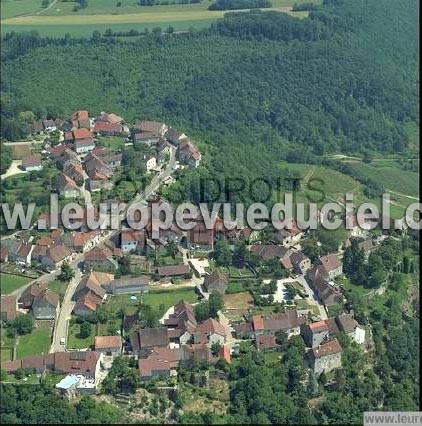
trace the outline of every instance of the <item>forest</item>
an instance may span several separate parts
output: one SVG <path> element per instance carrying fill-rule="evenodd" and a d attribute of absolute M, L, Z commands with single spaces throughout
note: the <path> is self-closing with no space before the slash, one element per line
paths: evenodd
<path fill-rule="evenodd" d="M 363 1 L 327 0 L 323 6 L 311 12 L 309 18 L 300 20 L 278 12 L 261 12 L 227 13 L 225 18 L 203 31 L 167 35 L 158 30 L 133 40 L 96 35 L 91 39 L 43 39 L 34 34 L 9 34 L 3 39 L 2 60 L 2 136 L 9 140 L 21 139 L 28 133 L 19 113 L 33 111 L 37 117 L 69 115 L 74 110 L 85 108 L 95 113 L 106 109 L 121 114 L 130 122 L 141 117 L 162 120 L 184 129 L 197 143 L 204 153 L 203 168 L 180 178 L 174 188 L 174 197 L 183 194 L 194 199 L 197 176 L 209 179 L 220 177 L 243 178 L 250 181 L 262 175 L 274 180 L 279 176 L 278 164 L 294 152 L 297 161 L 306 162 L 315 157 L 338 153 L 367 155 L 371 154 L 406 153 L 408 143 L 404 125 L 418 119 L 417 75 L 418 71 L 417 56 L 418 52 L 416 2 L 400 0 Z M 395 26 L 397 19 L 407 24 Z M 66 65 L 72 57 L 72 67 Z"/>

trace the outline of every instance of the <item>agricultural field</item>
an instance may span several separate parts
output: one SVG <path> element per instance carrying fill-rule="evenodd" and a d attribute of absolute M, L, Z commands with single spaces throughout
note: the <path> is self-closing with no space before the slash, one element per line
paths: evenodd
<path fill-rule="evenodd" d="M 194 4 L 177 4 L 157 5 L 146 7 L 139 6 L 132 0 L 122 0 L 118 8 L 116 0 L 90 0 L 86 8 L 74 11 L 76 3 L 56 0 L 48 10 L 39 12 L 40 0 L 24 0 L 26 4 L 19 8 L 16 4 L 23 0 L 10 0 L 2 3 L 4 11 L 2 18 L 2 32 L 36 30 L 43 36 L 61 37 L 68 33 L 73 36 L 87 37 L 92 35 L 95 30 L 103 33 L 110 28 L 114 31 L 128 31 L 132 29 L 142 31 L 146 29 L 150 30 L 156 27 L 166 28 L 171 25 L 176 31 L 186 31 L 191 28 L 200 29 L 208 26 L 217 19 L 223 17 L 226 11 L 209 11 L 208 7 L 212 2 L 204 0 L 200 3 Z M 290 13 L 298 17 L 306 17 L 308 12 L 290 12 L 295 0 L 272 0 L 273 7 L 265 10 L 275 10 Z"/>
<path fill-rule="evenodd" d="M 9 294 L 18 289 L 24 286 L 34 279 L 33 278 L 22 276 L 15 275 L 11 274 L 7 274 L 2 272 L 1 275 L 1 294 L 5 295 Z"/>
<path fill-rule="evenodd" d="M 39 328 L 34 330 L 29 334 L 19 337 L 19 343 L 17 349 L 17 357 L 18 359 L 34 355 L 40 355 L 43 353 L 48 353 L 51 343 L 51 330 L 48 328 L 45 329 Z"/>

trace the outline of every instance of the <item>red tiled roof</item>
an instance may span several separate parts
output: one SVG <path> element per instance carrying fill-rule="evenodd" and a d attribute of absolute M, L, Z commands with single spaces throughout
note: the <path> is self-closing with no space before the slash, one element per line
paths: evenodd
<path fill-rule="evenodd" d="M 17 303 L 16 296 L 6 296 L 1 298 L 1 313 L 7 314 L 6 315 L 6 317 L 7 321 L 15 319 L 17 315 Z"/>
<path fill-rule="evenodd" d="M 322 344 L 316 348 L 315 347 L 312 351 L 315 358 L 320 358 L 326 356 L 331 355 L 342 352 L 342 349 L 337 339 L 332 339 L 334 340 Z"/>
<path fill-rule="evenodd" d="M 325 320 L 323 320 L 309 324 L 309 328 L 311 329 L 313 333 L 318 333 L 324 331 L 328 331 L 328 328 L 326 323 Z"/>
<path fill-rule="evenodd" d="M 105 132 L 117 132 L 115 133 L 121 132 L 122 128 L 120 124 L 118 123 L 111 123 L 100 121 L 96 121 L 93 130 L 94 133 Z"/>
<path fill-rule="evenodd" d="M 73 135 L 75 140 L 86 139 L 90 139 L 92 138 L 92 134 L 90 130 L 83 128 L 79 128 L 81 129 L 77 129 L 73 130 Z"/>
<path fill-rule="evenodd" d="M 34 154 L 27 157 L 22 160 L 22 166 L 25 168 L 32 167 L 36 167 L 41 165 L 41 155 L 37 154 Z"/>
<path fill-rule="evenodd" d="M 112 348 L 120 349 L 122 346 L 122 340 L 121 336 L 96 336 L 95 339 L 95 349 L 97 350 L 101 350 L 105 349 Z"/>

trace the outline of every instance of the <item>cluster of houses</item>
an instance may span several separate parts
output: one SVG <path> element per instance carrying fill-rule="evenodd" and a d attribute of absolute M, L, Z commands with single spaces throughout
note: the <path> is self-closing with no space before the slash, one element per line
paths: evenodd
<path fill-rule="evenodd" d="M 141 121 L 132 126 L 128 126 L 121 117 L 113 113 L 102 112 L 96 117 L 90 117 L 88 110 L 77 111 L 67 120 L 42 120 L 35 123 L 30 127 L 33 135 L 48 135 L 54 132 L 60 132 L 60 141 L 58 145 L 48 147 L 46 151 L 49 158 L 56 164 L 60 171 L 55 183 L 55 188 L 60 195 L 66 198 L 75 198 L 82 195 L 82 191 L 85 186 L 92 192 L 112 189 L 114 185 L 113 178 L 122 162 L 122 153 L 114 153 L 110 150 L 97 144 L 97 137 L 102 136 L 120 136 L 126 141 L 132 141 L 134 145 L 138 145 L 155 148 L 154 153 L 142 154 L 139 159 L 142 168 L 147 172 L 156 170 L 168 160 L 173 145 L 176 149 L 177 157 L 179 162 L 190 167 L 197 167 L 201 160 L 201 153 L 185 134 L 161 122 L 149 121 Z M 42 170 L 42 156 L 38 154 L 32 154 L 22 160 L 22 168 L 27 171 Z"/>
<path fill-rule="evenodd" d="M 7 296 L 1 298 L 1 319 L 3 324 L 13 320 L 19 315 L 25 312 L 31 312 L 35 320 L 49 320 L 54 321 L 58 315 L 60 307 L 60 299 L 59 295 L 52 291 L 43 282 L 36 282 L 25 289 L 25 290 L 19 298 L 13 295 Z"/>
<path fill-rule="evenodd" d="M 137 356 L 140 375 L 142 379 L 146 380 L 160 376 L 169 377 L 176 372 L 179 362 L 193 359 L 206 361 L 210 363 L 214 363 L 223 358 L 230 363 L 230 345 L 228 341 L 228 330 L 216 319 L 210 318 L 200 323 L 196 321 L 193 306 L 182 300 L 174 306 L 173 312 L 164 321 L 162 327 L 140 329 L 130 334 L 130 351 Z M 217 351 L 213 350 L 216 343 Z"/>

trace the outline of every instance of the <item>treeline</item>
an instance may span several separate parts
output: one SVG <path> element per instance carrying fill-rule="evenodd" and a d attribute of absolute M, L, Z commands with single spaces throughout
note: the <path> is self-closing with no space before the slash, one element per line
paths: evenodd
<path fill-rule="evenodd" d="M 1 384 L 1 424 L 112 424 L 125 422 L 125 414 L 113 405 L 105 403 L 96 403 L 91 397 L 84 397 L 75 404 L 71 404 L 66 400 L 57 396 L 53 387 L 45 384 L 39 386 L 35 385 L 19 385 Z"/>
<path fill-rule="evenodd" d="M 300 4 L 295 3 L 292 8 L 293 11 L 315 11 L 319 9 L 319 6 L 313 3 L 298 3 Z"/>
<path fill-rule="evenodd" d="M 198 200 L 201 194 L 200 179 L 208 180 L 241 179 L 247 182 L 246 188 L 237 191 L 236 197 L 250 200 L 249 183 L 264 176 L 275 182 L 280 176 L 280 161 L 311 162 L 316 156 L 336 153 L 355 154 L 405 152 L 407 148 L 406 121 L 418 121 L 418 96 L 414 89 L 418 67 L 417 19 L 410 2 L 388 0 L 361 2 L 338 1 L 327 3 L 302 20 L 277 12 L 259 12 L 229 13 L 208 30 L 168 36 L 157 30 L 131 42 L 117 40 L 111 35 L 82 40 L 69 39 L 41 39 L 31 35 L 10 35 L 3 41 L 2 84 L 2 137 L 13 140 L 25 137 L 26 124 L 18 114 L 32 111 L 37 118 L 49 114 L 65 116 L 80 108 L 87 108 L 94 114 L 104 110 L 114 111 L 130 122 L 143 117 L 163 120 L 186 131 L 198 144 L 204 155 L 200 169 L 184 173 L 168 191 L 169 198 Z M 376 194 L 381 190 L 375 183 L 366 181 Z M 78 59 L 71 68 L 65 65 L 69 57 Z M 396 20 L 404 21 L 407 25 L 395 26 Z M 45 78 L 45 69 L 49 69 L 49 78 Z"/>
<path fill-rule="evenodd" d="M 273 6 L 269 0 L 218 0 L 209 6 L 207 10 L 229 10 L 246 9 L 267 8 Z"/>

